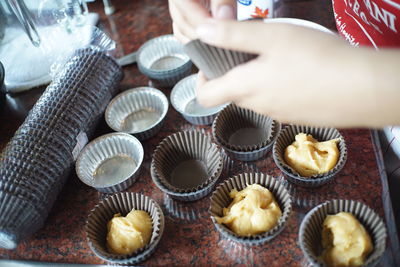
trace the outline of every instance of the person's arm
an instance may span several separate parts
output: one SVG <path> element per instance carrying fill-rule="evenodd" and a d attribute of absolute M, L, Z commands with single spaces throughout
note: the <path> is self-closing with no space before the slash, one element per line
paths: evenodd
<path fill-rule="evenodd" d="M 258 58 L 233 69 L 222 77 L 201 84 L 197 91 L 198 101 L 205 106 L 213 106 L 232 101 L 241 106 L 273 117 L 283 122 L 290 123 L 342 127 L 382 127 L 386 125 L 400 125 L 400 50 L 392 49 L 382 49 L 378 51 L 371 48 L 355 48 L 350 46 L 343 40 L 336 36 L 297 26 L 281 24 L 268 24 L 260 22 L 238 22 L 218 21 L 209 19 L 207 23 L 197 28 L 197 33 L 204 42 L 225 48 L 259 54 Z"/>
<path fill-rule="evenodd" d="M 173 23 L 173 30 L 175 37 L 183 43 L 187 43 L 191 40 L 199 38 L 197 37 L 196 28 L 208 18 L 212 17 L 225 20 L 231 20 L 236 19 L 236 0 L 169 0 L 169 8 Z M 212 12 L 208 11 L 208 7 Z"/>

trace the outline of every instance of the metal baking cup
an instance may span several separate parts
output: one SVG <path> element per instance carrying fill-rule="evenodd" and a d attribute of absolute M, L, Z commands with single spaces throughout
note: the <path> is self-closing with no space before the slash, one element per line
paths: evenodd
<path fill-rule="evenodd" d="M 236 242 L 246 245 L 261 245 L 276 237 L 284 228 L 292 209 L 291 198 L 285 187 L 276 179 L 271 176 L 261 173 L 243 173 L 229 179 L 220 184 L 211 196 L 211 203 L 210 210 L 211 218 L 216 228 L 224 237 Z M 229 194 L 233 189 L 240 191 L 252 184 L 258 184 L 270 190 L 278 203 L 282 211 L 282 215 L 278 221 L 278 224 L 272 229 L 264 233 L 247 237 L 237 235 L 223 224 L 217 222 L 215 217 L 222 217 L 224 208 L 228 207 L 232 200 Z"/>
<path fill-rule="evenodd" d="M 78 176 L 82 182 L 97 189 L 100 192 L 108 193 L 119 192 L 131 186 L 135 181 L 138 176 L 141 164 L 143 160 L 144 154 L 143 148 L 140 142 L 134 137 L 125 133 L 111 133 L 99 137 L 92 141 L 83 149 L 78 157 L 76 164 L 76 171 Z M 109 182 L 106 180 L 113 177 L 113 181 Z"/>
<path fill-rule="evenodd" d="M 199 199 L 205 196 L 211 189 L 218 179 L 222 171 L 223 161 L 222 156 L 217 146 L 211 142 L 211 137 L 196 131 L 185 131 L 173 134 L 165 138 L 157 147 L 154 153 L 151 167 L 153 181 L 160 189 L 174 198 L 182 200 L 190 201 Z"/>
<path fill-rule="evenodd" d="M 258 150 L 270 143 L 272 139 L 275 125 L 276 122 L 270 117 L 262 115 L 250 110 L 239 107 L 234 104 L 230 104 L 222 109 L 216 118 L 212 126 L 212 131 L 214 136 L 218 141 L 221 144 L 231 150 L 240 151 L 244 152 L 249 151 Z"/>
<path fill-rule="evenodd" d="M 366 229 L 372 240 L 374 248 L 363 266 L 374 266 L 378 264 L 381 257 L 385 251 L 386 243 L 387 231 L 382 219 L 370 208 L 365 204 L 352 200 L 339 200 L 332 200 L 319 205 L 307 213 L 301 224 L 299 234 L 299 243 L 304 255 L 312 266 L 326 266 L 319 257 L 322 252 L 322 235 L 323 223 L 327 215 L 332 215 L 341 212 L 348 212 L 354 215 Z"/>
<path fill-rule="evenodd" d="M 190 75 L 192 68 L 192 63 L 189 57 L 184 51 L 182 44 L 172 35 L 165 35 L 149 40 L 138 49 L 137 60 L 138 66 L 140 71 L 154 81 L 159 87 L 169 87 L 173 86 L 184 77 Z"/>
<path fill-rule="evenodd" d="M 191 41 L 184 46 L 184 50 L 189 56 L 193 62 L 205 75 L 208 79 L 212 79 L 217 78 L 223 75 L 230 70 L 236 66 L 247 62 L 256 57 L 256 55 L 237 51 L 230 50 L 209 45 L 203 42 L 198 39 Z"/>
<path fill-rule="evenodd" d="M 196 125 L 210 125 L 218 113 L 225 105 L 209 108 L 204 108 L 197 102 L 195 89 L 196 85 L 197 78 L 197 74 L 193 74 L 185 78 L 176 84 L 171 92 L 170 98 L 172 106 L 190 123 Z"/>
<path fill-rule="evenodd" d="M 116 96 L 108 105 L 105 114 L 105 119 L 110 128 L 116 131 L 129 133 L 135 135 L 140 140 L 145 140 L 155 135 L 161 128 L 164 122 L 168 109 L 168 99 L 160 90 L 149 87 L 138 87 L 123 92 Z"/>
<path fill-rule="evenodd" d="M 332 181 L 335 176 L 341 171 L 345 164 L 347 159 L 347 148 L 343 137 L 337 129 L 333 128 L 322 128 L 305 126 L 289 125 L 282 130 L 273 146 L 273 158 L 275 163 L 282 172 L 284 173 L 287 180 L 295 184 L 306 187 L 317 187 Z M 338 148 L 340 153 L 338 161 L 333 169 L 324 174 L 319 174 L 309 177 L 303 177 L 287 164 L 284 159 L 284 150 L 295 141 L 295 136 L 300 133 L 311 134 L 314 138 L 320 142 L 329 140 L 339 138 Z"/>
<path fill-rule="evenodd" d="M 86 225 L 86 234 L 88 243 L 93 252 L 101 259 L 114 264 L 121 264 L 125 265 L 132 264 L 136 264 L 146 259 L 155 251 L 156 247 L 161 239 L 164 229 L 164 215 L 161 208 L 153 199 L 138 193 L 126 192 L 113 195 L 101 201 L 90 213 Z M 107 223 L 113 218 L 114 214 L 120 213 L 122 216 L 126 216 L 132 209 L 141 210 L 148 212 L 152 219 L 153 232 L 149 244 L 143 248 L 131 254 L 125 255 L 120 255 L 109 253 L 106 247 Z"/>

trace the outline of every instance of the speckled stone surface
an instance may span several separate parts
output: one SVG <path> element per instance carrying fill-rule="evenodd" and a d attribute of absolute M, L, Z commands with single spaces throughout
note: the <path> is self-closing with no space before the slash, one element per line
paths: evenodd
<path fill-rule="evenodd" d="M 214 228 L 208 213 L 210 201 L 208 197 L 193 203 L 182 203 L 171 199 L 162 193 L 152 182 L 149 171 L 151 156 L 157 144 L 166 136 L 180 130 L 194 129 L 209 132 L 209 127 L 194 127 L 188 123 L 170 106 L 165 124 L 160 133 L 149 140 L 143 142 L 145 153 L 144 167 L 138 180 L 128 191 L 139 192 L 151 197 L 161 205 L 166 216 L 164 236 L 152 257 L 141 264 L 147 266 L 210 266 L 214 265 L 233 266 L 307 266 L 298 244 L 298 235 L 299 225 L 304 215 L 310 208 L 327 199 L 340 198 L 359 200 L 370 206 L 383 217 L 382 186 L 369 130 L 341 130 L 348 147 L 348 158 L 346 166 L 333 183 L 317 189 L 303 189 L 287 184 L 295 202 L 294 210 L 285 229 L 277 238 L 260 247 L 248 248 L 230 242 L 222 238 Z M 93 254 L 86 242 L 84 227 L 89 212 L 104 195 L 80 182 L 73 171 L 58 199 L 43 228 L 29 239 L 22 242 L 15 251 L 0 250 L 0 258 L 69 263 L 105 263 Z M 106 30 L 118 44 L 115 53 L 117 57 L 133 52 L 144 42 L 153 37 L 172 32 L 170 19 L 166 0 L 114 1 L 117 12 L 108 18 L 104 16 L 100 3 L 89 5 L 90 10 L 101 12 L 100 27 Z M 26 93 L 7 97 L 7 104 L 0 113 L 0 150 L 4 147 L 22 121 L 26 113 L 44 89 L 40 88 Z M 278 16 L 297 17 L 312 20 L 334 30 L 335 26 L 330 1 L 302 1 L 284 0 L 276 11 Z M 251 163 L 235 162 L 226 158 L 221 181 L 235 174 L 245 171 L 261 171 L 279 178 L 286 183 L 284 178 L 274 163 L 270 151 L 264 159 Z M 125 78 L 121 84 L 121 90 L 149 84 L 148 79 L 140 74 L 136 66 L 125 67 Z M 392 266 L 391 243 L 381 266 Z M 96 135 L 112 132 L 103 121 L 99 127 Z M 164 93 L 169 97 L 170 90 L 163 89 Z"/>

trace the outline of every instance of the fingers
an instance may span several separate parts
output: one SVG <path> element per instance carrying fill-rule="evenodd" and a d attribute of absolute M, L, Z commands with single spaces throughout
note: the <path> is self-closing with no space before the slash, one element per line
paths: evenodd
<path fill-rule="evenodd" d="M 236 0 L 211 0 L 211 9 L 213 17 L 219 19 L 225 19 L 232 20 L 236 19 Z"/>
<path fill-rule="evenodd" d="M 210 17 L 209 12 L 200 4 L 198 0 L 169 0 L 169 6 L 170 14 L 173 20 L 173 28 L 175 36 L 182 42 L 186 43 L 192 39 L 196 39 L 198 38 L 196 30 L 197 26 L 204 22 L 204 20 Z"/>
<path fill-rule="evenodd" d="M 252 53 L 259 53 L 265 50 L 266 42 L 270 35 L 263 34 L 264 30 L 265 24 L 258 22 L 247 22 L 225 21 L 207 20 L 207 23 L 200 25 L 197 29 L 197 33 L 201 40 L 207 43 L 220 47 Z"/>
<path fill-rule="evenodd" d="M 183 34 L 179 28 L 180 27 L 177 27 L 176 23 L 173 22 L 172 26 L 174 35 L 182 44 L 186 44 L 186 43 L 190 42 L 191 38 L 188 37 L 188 34 Z"/>
<path fill-rule="evenodd" d="M 197 76 L 196 87 L 196 88 L 200 88 L 201 87 L 207 82 L 207 78 L 206 77 L 202 71 L 199 71 Z"/>
<path fill-rule="evenodd" d="M 210 107 L 220 105 L 229 102 L 235 101 L 245 97 L 249 94 L 251 94 L 250 88 L 252 88 L 252 80 L 245 79 L 242 77 L 251 77 L 252 75 L 258 67 L 258 64 L 256 60 L 247 63 L 239 66 L 233 69 L 220 78 L 215 79 L 205 82 L 204 83 L 205 79 L 204 75 L 199 75 L 198 81 L 197 94 L 197 98 L 200 104 L 206 107 Z"/>
<path fill-rule="evenodd" d="M 280 23 L 272 23 L 268 24 L 261 21 L 242 21 L 244 22 L 208 19 L 206 23 L 200 25 L 197 29 L 197 33 L 201 40 L 212 45 L 229 49 L 259 54 L 278 44 L 286 43 L 294 38 L 294 36 L 298 35 L 297 31 L 304 31 L 302 27 Z M 310 31 L 309 29 L 305 29 L 306 31 Z"/>
<path fill-rule="evenodd" d="M 198 2 L 200 1 L 192 0 L 171 0 L 176 8 L 187 23 L 194 28 L 201 24 L 206 18 L 210 18 L 211 17 L 210 13 L 206 10 L 207 9 Z"/>
<path fill-rule="evenodd" d="M 207 9 L 210 3 L 214 16 L 219 19 L 227 20 L 228 19 L 236 19 L 236 0 L 208 0 L 206 5 L 204 4 L 205 0 L 169 0 L 169 8 L 171 16 L 173 20 L 174 33 L 177 38 L 185 43 L 192 39 L 197 39 L 198 37 L 196 29 L 200 24 L 204 23 L 207 18 L 211 18 L 211 14 Z"/>

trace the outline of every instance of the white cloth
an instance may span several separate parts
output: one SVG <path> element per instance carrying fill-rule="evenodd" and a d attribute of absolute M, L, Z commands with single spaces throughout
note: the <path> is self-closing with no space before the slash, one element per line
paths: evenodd
<path fill-rule="evenodd" d="M 74 49 L 88 45 L 91 40 L 91 33 L 93 26 L 97 24 L 98 18 L 98 14 L 90 13 L 87 18 L 87 22 L 79 32 L 78 38 L 76 33 L 70 34 L 65 30 L 60 29 L 60 26 L 56 25 L 38 28 L 38 32 L 42 39 L 42 43 L 40 47 L 35 47 L 30 41 L 26 34 L 19 29 L 8 28 L 5 33 L 5 37 L 0 47 L 0 60 L 3 64 L 5 69 L 5 83 L 7 92 L 19 92 L 51 82 L 50 70 L 53 63 L 57 61 L 60 57 L 68 57 L 69 53 L 72 53 Z"/>

